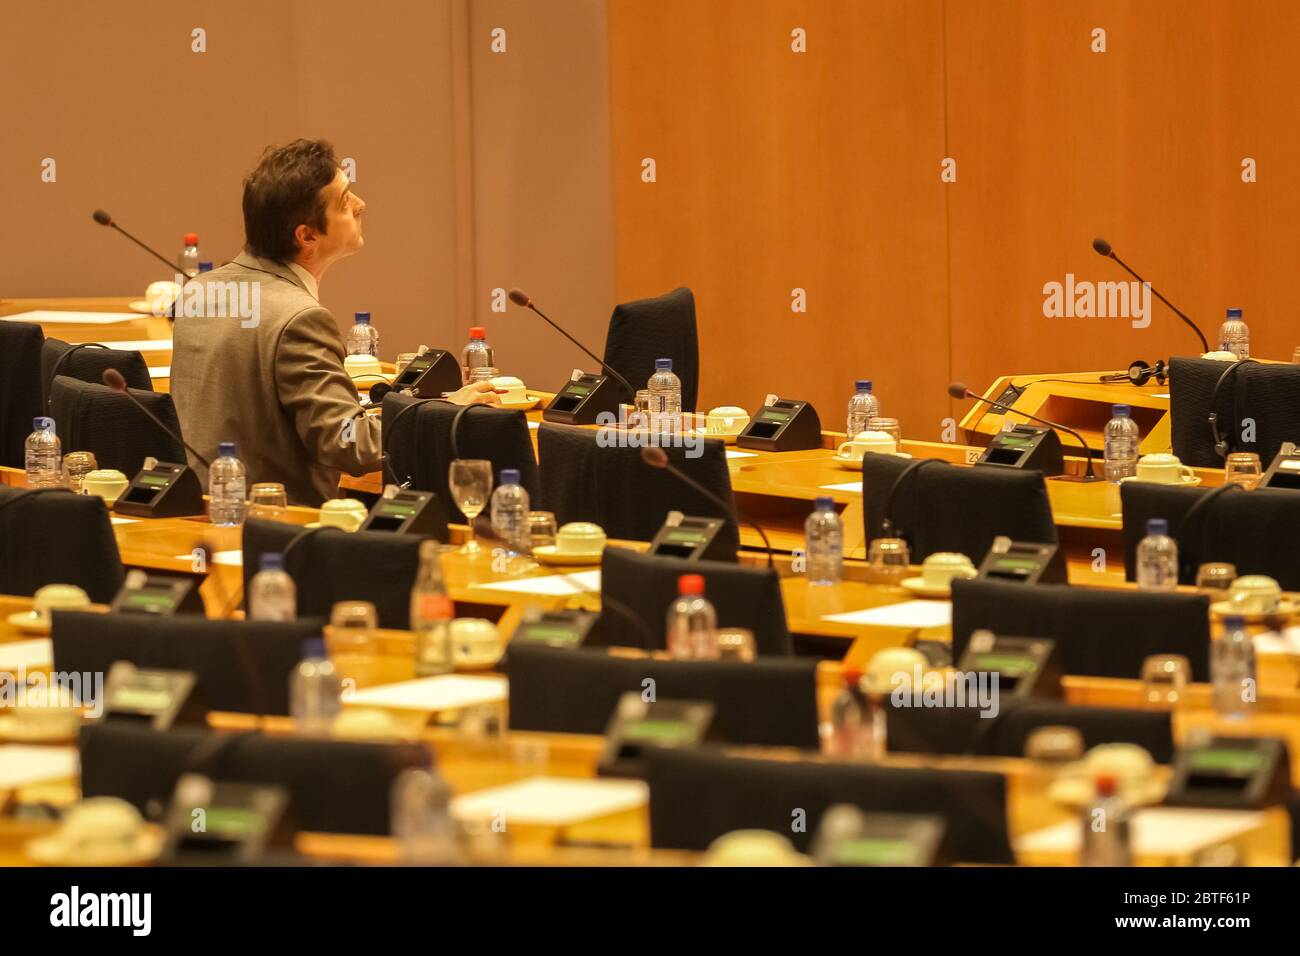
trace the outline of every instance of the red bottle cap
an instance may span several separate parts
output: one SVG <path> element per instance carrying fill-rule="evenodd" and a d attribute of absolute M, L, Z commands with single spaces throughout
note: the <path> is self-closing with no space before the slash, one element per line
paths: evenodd
<path fill-rule="evenodd" d="M 863 676 L 863 669 L 856 667 L 847 667 L 843 669 L 843 678 L 846 686 L 856 688 L 860 683 Z"/>
<path fill-rule="evenodd" d="M 188 246 L 198 244 L 198 235 L 194 233 L 189 233 L 184 235 L 184 244 Z"/>
<path fill-rule="evenodd" d="M 1100 775 L 1095 780 L 1095 788 L 1097 796 L 1102 797 L 1110 797 L 1115 795 L 1116 789 L 1116 777 L 1108 775 Z"/>
<path fill-rule="evenodd" d="M 469 331 L 469 335 L 471 339 L 484 340 L 486 335 L 484 327 L 472 327 Z"/>
<path fill-rule="evenodd" d="M 701 575 L 695 574 L 688 574 L 679 577 L 679 595 L 703 595 L 705 584 L 704 579 Z"/>

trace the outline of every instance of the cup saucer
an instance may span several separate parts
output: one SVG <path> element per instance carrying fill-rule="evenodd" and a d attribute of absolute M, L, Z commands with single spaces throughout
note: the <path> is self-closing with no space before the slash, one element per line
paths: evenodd
<path fill-rule="evenodd" d="M 1232 616 L 1241 616 L 1246 623 L 1268 623 L 1275 620 L 1286 620 L 1295 615 L 1299 609 L 1294 601 L 1286 600 L 1281 600 L 1275 610 L 1271 612 L 1243 612 L 1235 608 L 1230 600 L 1216 601 L 1210 605 L 1210 611 L 1213 618 L 1220 619 Z"/>
<path fill-rule="evenodd" d="M 848 470 L 862 471 L 862 458 L 843 457 L 837 453 L 831 456 L 833 461 L 839 466 Z M 866 454 L 883 454 L 910 460 L 913 457 L 908 453 L 894 451 L 889 453 L 879 452 L 869 452 Z"/>
<path fill-rule="evenodd" d="M 1119 479 L 1121 483 L 1133 481 L 1144 481 L 1151 483 L 1167 484 L 1184 487 L 1194 487 L 1199 486 L 1202 482 L 1201 476 L 1181 476 L 1180 482 L 1153 482 L 1148 479 L 1142 479 L 1137 476 L 1127 476 Z"/>
<path fill-rule="evenodd" d="M 509 402 L 502 400 L 499 407 L 509 410 L 528 411 L 537 407 L 541 400 L 541 396 L 531 395 L 527 395 L 525 399 L 520 401 Z"/>
<path fill-rule="evenodd" d="M 689 430 L 689 434 L 694 437 L 720 440 L 727 445 L 735 444 L 742 430 L 722 433 L 710 432 L 703 428 L 698 428 Z"/>
<path fill-rule="evenodd" d="M 903 579 L 899 584 L 904 588 L 920 597 L 947 599 L 951 597 L 951 588 L 950 584 L 937 585 L 928 583 L 921 576 Z"/>
<path fill-rule="evenodd" d="M 7 623 L 24 634 L 49 635 L 51 623 L 49 617 L 42 618 L 33 611 L 26 612 L 16 612 L 7 616 Z"/>
<path fill-rule="evenodd" d="M 560 552 L 554 544 L 532 548 L 532 557 L 544 565 L 561 566 L 599 565 L 602 559 L 603 549 L 582 552 Z"/>

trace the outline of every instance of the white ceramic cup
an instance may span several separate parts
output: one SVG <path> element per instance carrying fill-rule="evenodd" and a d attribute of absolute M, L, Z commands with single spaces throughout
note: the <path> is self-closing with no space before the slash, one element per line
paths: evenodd
<path fill-rule="evenodd" d="M 1235 578 L 1229 590 L 1228 600 L 1232 611 L 1248 614 L 1271 614 L 1276 612 L 1280 604 L 1282 591 L 1278 582 L 1273 578 L 1263 575 L 1248 575 Z"/>
<path fill-rule="evenodd" d="M 895 453 L 896 445 L 892 436 L 885 432 L 873 431 L 862 431 L 850 441 L 841 444 L 837 450 L 837 456 L 860 461 L 866 453 Z"/>
<path fill-rule="evenodd" d="M 101 496 L 107 505 L 111 506 L 129 486 L 130 482 L 126 475 L 116 469 L 98 469 L 87 473 L 82 482 L 82 494 Z"/>
<path fill-rule="evenodd" d="M 721 406 L 711 409 L 706 415 L 706 433 L 712 435 L 732 435 L 739 434 L 750 423 L 750 416 L 744 409 L 732 406 Z"/>
<path fill-rule="evenodd" d="M 570 554 L 586 554 L 603 550 L 606 544 L 606 534 L 600 526 L 589 522 L 570 522 L 559 528 L 556 535 L 556 552 Z"/>
<path fill-rule="evenodd" d="M 924 585 L 935 587 L 944 587 L 949 585 L 954 578 L 966 579 L 975 577 L 978 573 L 970 558 L 963 554 L 952 552 L 934 552 L 925 559 L 920 570 Z"/>
<path fill-rule="evenodd" d="M 499 634 L 495 624 L 485 619 L 475 618 L 460 618 L 452 621 L 450 631 L 453 654 L 453 660 L 458 663 L 479 663 L 493 661 L 499 657 L 501 649 Z"/>
<path fill-rule="evenodd" d="M 1143 456 L 1137 463 L 1136 476 L 1139 480 L 1169 484 L 1179 484 L 1193 477 L 1195 473 L 1190 467 L 1183 465 L 1176 455 L 1164 453 L 1156 453 Z"/>
<path fill-rule="evenodd" d="M 322 527 L 336 527 L 349 532 L 357 531 L 368 515 L 368 510 L 362 501 L 348 498 L 326 500 L 321 506 L 319 522 Z"/>
<path fill-rule="evenodd" d="M 516 377 L 504 376 L 499 376 L 491 379 L 491 383 L 495 389 L 504 390 L 505 394 L 500 396 L 502 403 L 507 404 L 524 403 L 527 399 L 526 389 L 522 380 Z"/>

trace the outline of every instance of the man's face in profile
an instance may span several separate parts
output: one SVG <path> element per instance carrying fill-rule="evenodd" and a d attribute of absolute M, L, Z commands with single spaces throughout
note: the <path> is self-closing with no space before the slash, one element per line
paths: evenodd
<path fill-rule="evenodd" d="M 316 234 L 316 257 L 319 262 L 327 263 L 352 254 L 359 250 L 364 244 L 361 222 L 361 216 L 366 207 L 365 203 L 351 188 L 351 183 L 340 168 L 333 181 L 321 190 L 325 202 L 326 232 Z"/>

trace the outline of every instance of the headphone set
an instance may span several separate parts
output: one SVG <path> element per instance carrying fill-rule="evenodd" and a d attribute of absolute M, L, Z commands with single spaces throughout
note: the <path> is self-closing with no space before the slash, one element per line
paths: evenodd
<path fill-rule="evenodd" d="M 1154 378 L 1159 385 L 1165 385 L 1168 377 L 1168 366 L 1164 360 L 1157 360 L 1153 365 L 1149 365 L 1144 361 L 1139 359 L 1134 361 L 1125 372 L 1107 374 L 1099 377 L 1099 382 L 1130 382 L 1133 386 L 1141 387 Z"/>
<path fill-rule="evenodd" d="M 1217 405 L 1220 393 L 1227 379 L 1240 367 L 1247 364 L 1259 364 L 1255 359 L 1244 359 L 1230 364 L 1223 372 L 1217 380 L 1210 397 L 1208 421 L 1213 439 L 1215 452 L 1225 460 L 1232 448 L 1232 431 L 1222 431 L 1218 424 Z"/>

